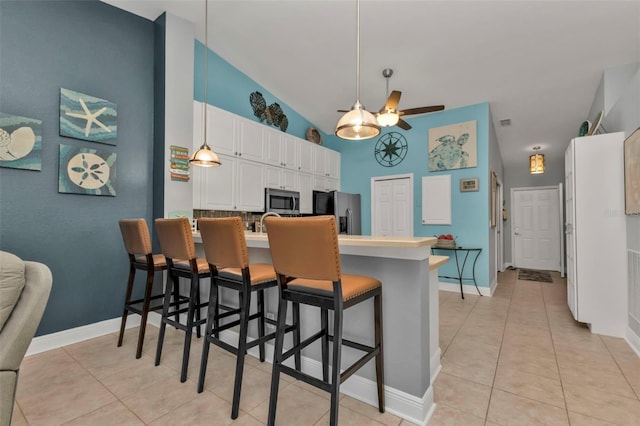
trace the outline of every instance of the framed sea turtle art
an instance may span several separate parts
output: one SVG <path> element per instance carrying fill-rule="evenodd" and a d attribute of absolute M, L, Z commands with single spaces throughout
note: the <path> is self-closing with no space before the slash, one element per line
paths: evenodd
<path fill-rule="evenodd" d="M 428 132 L 429 167 L 429 171 L 440 171 L 456 169 L 477 167 L 477 122 L 475 120 L 434 128 L 430 128 Z"/>

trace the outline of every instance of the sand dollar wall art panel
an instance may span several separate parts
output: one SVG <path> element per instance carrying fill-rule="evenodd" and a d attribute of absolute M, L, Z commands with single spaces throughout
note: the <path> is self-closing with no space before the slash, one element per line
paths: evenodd
<path fill-rule="evenodd" d="M 429 166 L 429 171 L 438 171 L 454 169 L 477 167 L 477 122 L 476 120 L 434 128 L 430 128 L 428 134 Z"/>
<path fill-rule="evenodd" d="M 60 88 L 60 135 L 78 139 L 107 144 L 116 145 L 117 137 L 117 107 L 115 103 L 103 99 L 66 89 Z"/>
<path fill-rule="evenodd" d="M 111 196 L 116 196 L 116 153 L 109 151 L 77 147 L 61 144 L 59 155 L 59 192 L 90 195 Z"/>
<path fill-rule="evenodd" d="M 40 171 L 42 163 L 42 121 L 36 119 L 8 114 L 0 113 L 0 167 L 22 169 Z"/>

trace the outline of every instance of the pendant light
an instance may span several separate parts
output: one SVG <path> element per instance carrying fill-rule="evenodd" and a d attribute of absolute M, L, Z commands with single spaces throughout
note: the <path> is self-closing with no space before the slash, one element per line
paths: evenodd
<path fill-rule="evenodd" d="M 545 169 L 544 158 L 544 154 L 540 154 L 536 153 L 542 148 L 540 146 L 536 146 L 532 149 L 536 152 L 529 157 L 529 170 L 530 174 L 540 174 L 544 173 Z"/>
<path fill-rule="evenodd" d="M 373 138 L 380 133 L 380 127 L 374 115 L 366 110 L 359 100 L 360 84 L 360 0 L 357 0 L 357 21 L 356 66 L 356 101 L 350 111 L 343 115 L 337 124 L 335 134 L 342 139 L 353 140 L 361 140 Z"/>
<path fill-rule="evenodd" d="M 218 155 L 207 145 L 207 93 L 208 71 L 208 62 L 207 58 L 208 46 L 208 0 L 205 0 L 205 34 L 204 67 L 204 89 L 203 112 L 203 142 L 199 150 L 194 153 L 190 160 L 190 164 L 203 167 L 217 167 L 221 165 Z"/>

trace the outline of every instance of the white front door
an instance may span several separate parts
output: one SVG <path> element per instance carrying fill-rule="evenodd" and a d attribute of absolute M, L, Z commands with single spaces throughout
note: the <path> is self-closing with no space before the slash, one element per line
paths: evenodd
<path fill-rule="evenodd" d="M 397 175 L 399 176 L 376 177 L 372 178 L 372 235 L 389 236 L 413 236 L 413 175 Z"/>
<path fill-rule="evenodd" d="M 542 188 L 512 188 L 513 211 L 512 238 L 514 250 L 514 266 L 524 268 L 560 271 L 560 246 L 561 242 L 559 221 L 560 213 L 558 187 L 544 187 Z"/>

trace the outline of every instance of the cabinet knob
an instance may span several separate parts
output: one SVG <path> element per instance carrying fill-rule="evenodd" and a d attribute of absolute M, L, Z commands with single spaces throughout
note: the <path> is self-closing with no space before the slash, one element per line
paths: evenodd
<path fill-rule="evenodd" d="M 242 153 L 239 153 L 238 156 L 242 156 Z"/>
<path fill-rule="evenodd" d="M 239 152 L 234 152 L 234 156 L 235 154 L 237 157 L 238 153 Z"/>

